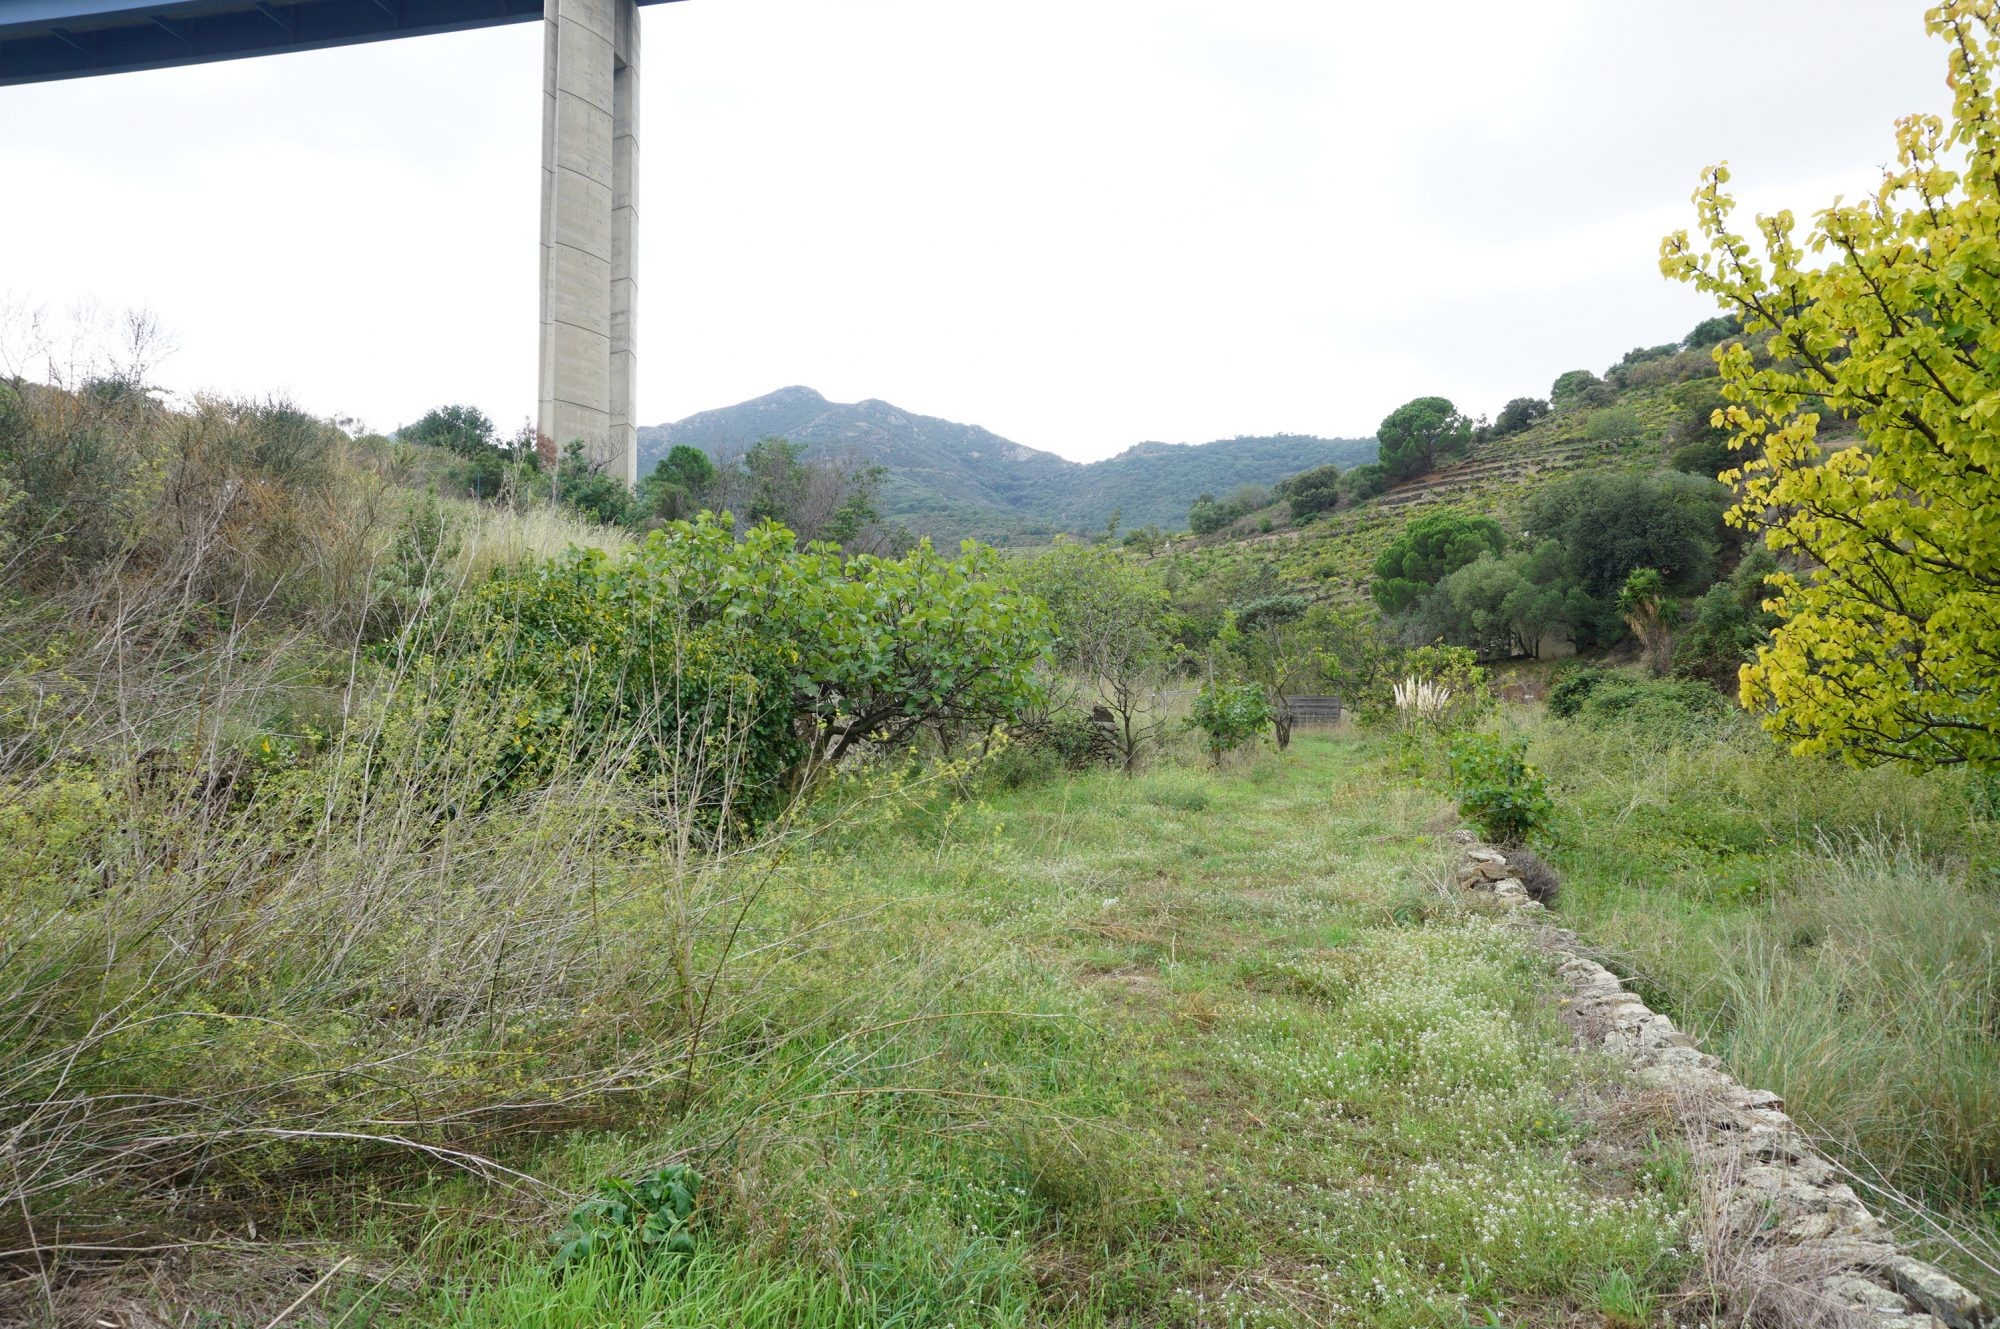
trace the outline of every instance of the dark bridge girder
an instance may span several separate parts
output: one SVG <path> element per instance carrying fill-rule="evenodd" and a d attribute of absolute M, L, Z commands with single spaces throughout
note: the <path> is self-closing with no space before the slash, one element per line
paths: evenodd
<path fill-rule="evenodd" d="M 173 66 L 484 27 L 543 18 L 545 0 L 0 0 L 0 86 Z M 665 0 L 637 0 L 642 5 Z"/>

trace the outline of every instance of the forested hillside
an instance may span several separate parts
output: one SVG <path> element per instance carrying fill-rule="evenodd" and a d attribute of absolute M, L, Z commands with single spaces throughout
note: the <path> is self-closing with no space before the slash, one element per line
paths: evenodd
<path fill-rule="evenodd" d="M 1301 436 L 1242 437 L 1197 445 L 1140 443 L 1101 463 L 1081 464 L 1007 440 L 981 428 L 907 412 L 885 402 L 832 403 L 807 387 L 790 387 L 747 402 L 640 430 L 640 474 L 647 475 L 677 445 L 693 446 L 721 464 L 736 459 L 763 438 L 782 437 L 799 446 L 807 459 L 854 467 L 881 466 L 880 507 L 883 519 L 948 543 L 968 535 L 999 542 L 1039 541 L 1058 533 L 1101 530 L 1116 513 L 1123 526 L 1176 528 L 1199 493 L 1274 483 L 1292 472 L 1327 463 L 1350 465 L 1373 457 L 1373 440 L 1332 440 Z"/>

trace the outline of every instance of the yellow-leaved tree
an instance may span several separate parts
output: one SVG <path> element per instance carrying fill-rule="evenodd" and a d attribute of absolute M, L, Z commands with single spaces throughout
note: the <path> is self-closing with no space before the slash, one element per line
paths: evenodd
<path fill-rule="evenodd" d="M 1926 26 L 1949 47 L 1952 119 L 1917 114 L 1897 121 L 1897 160 L 1874 195 L 1820 210 L 1802 245 L 1789 210 L 1758 218 L 1759 246 L 1731 231 L 1727 166 L 1710 167 L 1694 197 L 1703 246 L 1679 231 L 1662 241 L 1661 270 L 1708 292 L 1740 317 L 1748 334 L 1770 333 L 1762 355 L 1735 341 L 1717 349 L 1727 407 L 1715 415 L 1746 459 L 1723 477 L 1739 486 L 1731 521 L 1762 532 L 1790 569 L 1772 577 L 1768 607 L 1782 618 L 1771 642 L 1741 672 L 1741 700 L 1798 754 L 1833 753 L 1862 764 L 1894 759 L 1924 766 L 2000 767 L 2000 109 L 1994 97 L 2000 63 L 2000 1 L 1954 0 L 1926 11 Z M 1835 450 L 1817 440 L 1818 423 L 1828 411 L 1854 420 L 1861 441 Z"/>

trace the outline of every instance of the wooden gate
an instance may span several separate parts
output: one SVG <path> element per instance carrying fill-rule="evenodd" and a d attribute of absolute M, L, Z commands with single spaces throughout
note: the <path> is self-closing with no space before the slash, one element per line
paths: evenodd
<path fill-rule="evenodd" d="M 1295 696 L 1285 699 L 1296 724 L 1321 725 L 1338 724 L 1342 714 L 1342 702 L 1338 696 Z"/>

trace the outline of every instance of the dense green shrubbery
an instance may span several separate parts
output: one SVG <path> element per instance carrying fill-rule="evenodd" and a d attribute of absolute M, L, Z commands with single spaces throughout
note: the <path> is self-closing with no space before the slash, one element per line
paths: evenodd
<path fill-rule="evenodd" d="M 1635 348 L 1624 355 L 1614 368 L 1624 368 L 1668 358 L 1680 353 L 1682 347 L 1680 343 L 1666 343 L 1654 346 Z"/>
<path fill-rule="evenodd" d="M 1698 591 L 1710 585 L 1724 536 L 1723 517 L 1728 491 L 1712 480 L 1672 472 L 1653 475 L 1592 470 L 1568 477 L 1535 492 L 1528 505 L 1525 524 L 1540 537 L 1556 540 L 1562 548 L 1567 571 L 1591 596 L 1609 601 L 1634 570 L 1658 568 L 1674 592 Z"/>
<path fill-rule="evenodd" d="M 1593 372 L 1582 368 L 1561 373 L 1553 382 L 1549 398 L 1555 411 L 1563 411 L 1585 405 L 1600 404 L 1609 398 L 1596 396 L 1603 388 L 1603 384 Z"/>
<path fill-rule="evenodd" d="M 739 546 L 716 539 L 712 528 L 699 541 L 654 540 L 629 559 L 615 562 L 596 550 L 573 550 L 557 559 L 509 571 L 465 597 L 442 659 L 425 659 L 417 668 L 437 671 L 437 684 L 420 703 L 433 719 L 431 741 L 455 749 L 461 769 L 478 772 L 487 798 L 545 786 L 577 767 L 609 763 L 618 774 L 705 802 L 709 814 L 755 824 L 783 803 L 788 777 L 810 751 L 793 715 L 792 679 L 797 646 L 748 614 L 731 615 L 712 585 L 687 593 L 744 557 Z M 468 714 L 498 723 L 466 723 Z"/>
<path fill-rule="evenodd" d="M 1716 390 L 1708 388 L 1689 395 L 1669 431 L 1669 462 L 1676 470 L 1711 478 L 1749 459 L 1747 455 L 1735 454 L 1729 446 L 1731 432 L 1727 426 L 1714 424 L 1714 415 L 1727 404 Z"/>
<path fill-rule="evenodd" d="M 1370 462 L 1353 467 L 1341 476 L 1341 501 L 1346 504 L 1360 503 L 1377 496 L 1386 491 L 1390 481 L 1387 467 L 1380 462 Z"/>
<path fill-rule="evenodd" d="M 1616 448 L 1640 436 L 1646 427 L 1635 408 L 1625 405 L 1612 405 L 1592 412 L 1585 424 L 1584 437 L 1603 448 Z"/>
<path fill-rule="evenodd" d="M 1596 606 L 1564 572 L 1561 550 L 1554 540 L 1542 540 L 1530 548 L 1515 548 L 1503 554 L 1483 553 L 1472 562 L 1442 577 L 1433 589 L 1415 602 L 1406 620 L 1408 630 L 1424 639 L 1443 639 L 1466 644 L 1488 657 L 1538 655 L 1543 642 L 1593 615 Z"/>
<path fill-rule="evenodd" d="M 675 444 L 639 482 L 636 501 L 640 511 L 665 520 L 689 519 L 705 506 L 714 506 L 707 500 L 718 478 L 717 468 L 705 452 L 684 444 Z"/>
<path fill-rule="evenodd" d="M 1712 478 L 1717 477 L 1736 466 L 1739 460 L 1730 450 L 1726 437 L 1718 438 L 1697 437 L 1674 447 L 1669 456 L 1669 463 L 1676 471 Z"/>
<path fill-rule="evenodd" d="M 467 497 L 490 500 L 536 488 L 536 478 L 542 469 L 541 440 L 532 424 L 526 425 L 510 439 L 501 440 L 490 418 L 475 406 L 454 404 L 432 409 L 412 425 L 400 428 L 395 435 L 399 442 L 420 444 L 449 451 L 457 460 L 447 471 L 448 479 Z"/>
<path fill-rule="evenodd" d="M 1595 666 L 1571 663 L 1557 672 L 1547 694 L 1547 705 L 1552 714 L 1561 718 L 1570 718 L 1576 715 L 1584 702 L 1599 684 L 1612 675 L 1611 671 Z"/>
<path fill-rule="evenodd" d="M 1537 398 L 1521 397 L 1509 400 L 1494 421 L 1492 428 L 1494 435 L 1502 437 L 1525 431 L 1538 421 L 1548 416 L 1551 409 L 1549 401 Z"/>
<path fill-rule="evenodd" d="M 1439 642 L 1402 651 L 1381 666 L 1386 682 L 1379 697 L 1365 697 L 1372 705 L 1360 709 L 1363 722 L 1377 722 L 1395 715 L 1405 733 L 1426 741 L 1470 729 L 1490 715 L 1495 705 L 1487 672 L 1478 663 L 1474 650 Z"/>
<path fill-rule="evenodd" d="M 1642 679 L 1618 672 L 1608 672 L 1581 702 L 1576 717 L 1592 724 L 1624 723 L 1647 742 L 1663 742 L 1693 729 L 1711 726 L 1729 714 L 1729 703 L 1708 684 L 1695 679 Z"/>
<path fill-rule="evenodd" d="M 1246 515 L 1267 505 L 1272 500 L 1271 492 L 1258 485 L 1243 485 L 1220 501 L 1210 493 L 1201 493 L 1190 507 L 1188 517 L 1189 530 L 1196 535 L 1211 534 L 1224 528 Z"/>
<path fill-rule="evenodd" d="M 1291 517 L 1295 522 L 1338 506 L 1342 493 L 1342 472 L 1337 464 L 1327 464 L 1301 472 L 1282 481 L 1274 489 L 1275 495 L 1287 500 Z"/>
<path fill-rule="evenodd" d="M 1399 628 L 1407 639 L 1452 641 L 1492 656 L 1538 655 L 1543 641 L 1564 633 L 1579 646 L 1607 646 L 1623 638 L 1628 627 L 1641 633 L 1655 668 L 1666 668 L 1668 639 L 1679 610 L 1667 591 L 1684 594 L 1706 590 L 1722 547 L 1721 519 L 1727 491 L 1713 481 L 1677 474 L 1650 475 L 1586 472 L 1555 482 L 1532 495 L 1524 520 L 1535 539 L 1510 546 L 1507 535 L 1493 518 L 1448 509 L 1413 518 L 1376 557 L 1370 593 L 1386 614 L 1400 616 Z M 1632 576 L 1659 577 L 1662 584 L 1636 616 L 1618 596 Z"/>
<path fill-rule="evenodd" d="M 1690 350 L 1705 349 L 1742 336 L 1742 323 L 1735 314 L 1725 314 L 1709 318 L 1696 325 L 1686 336 L 1681 343 L 1684 348 Z"/>
<path fill-rule="evenodd" d="M 1761 546 L 1753 548 L 1729 577 L 1713 586 L 1694 601 L 1673 647 L 1673 666 L 1676 673 L 1703 679 L 1719 687 L 1735 688 L 1741 666 L 1753 657 L 1758 647 L 1767 643 L 1779 618 L 1762 607 L 1768 593 L 1764 578 L 1776 569 L 1775 558 Z"/>
<path fill-rule="evenodd" d="M 1651 740 L 1666 741 L 1694 729 L 1715 725 L 1730 713 L 1729 703 L 1709 684 L 1693 678 L 1646 679 L 1612 668 L 1573 664 L 1558 673 L 1548 692 L 1547 703 L 1551 715 L 1595 725 L 1628 724 Z"/>
<path fill-rule="evenodd" d="M 1385 612 L 1393 614 L 1407 609 L 1447 575 L 1475 561 L 1481 554 L 1498 554 L 1505 546 L 1505 536 L 1498 524 L 1488 517 L 1448 511 L 1417 516 L 1380 554 L 1374 564 L 1370 593 Z"/>
<path fill-rule="evenodd" d="M 972 546 L 948 560 L 924 545 L 902 558 L 844 557 L 820 546 L 796 551 L 791 531 L 767 522 L 735 539 L 727 516 L 705 515 L 657 531 L 623 560 L 588 549 L 503 574 L 469 596 L 446 641 L 418 664 L 438 672 L 442 686 L 423 702 L 491 795 L 542 785 L 576 764 L 603 764 L 649 784 L 665 779 L 684 799 L 698 778 L 721 814 L 753 823 L 778 808 L 814 763 L 836 761 L 862 743 L 895 744 L 927 729 L 946 745 L 1016 718 L 1039 696 L 1038 666 L 1049 645 L 1048 615 L 1037 601 L 1005 589 L 991 551 Z M 477 713 L 502 716 L 502 732 L 465 732 L 459 699 L 477 695 Z"/>
<path fill-rule="evenodd" d="M 1487 841 L 1504 846 L 1519 846 L 1547 825 L 1555 810 L 1543 777 L 1526 759 L 1526 742 L 1482 734 L 1465 734 L 1452 742 L 1448 756 L 1451 785 L 1461 814 L 1474 822 Z"/>

